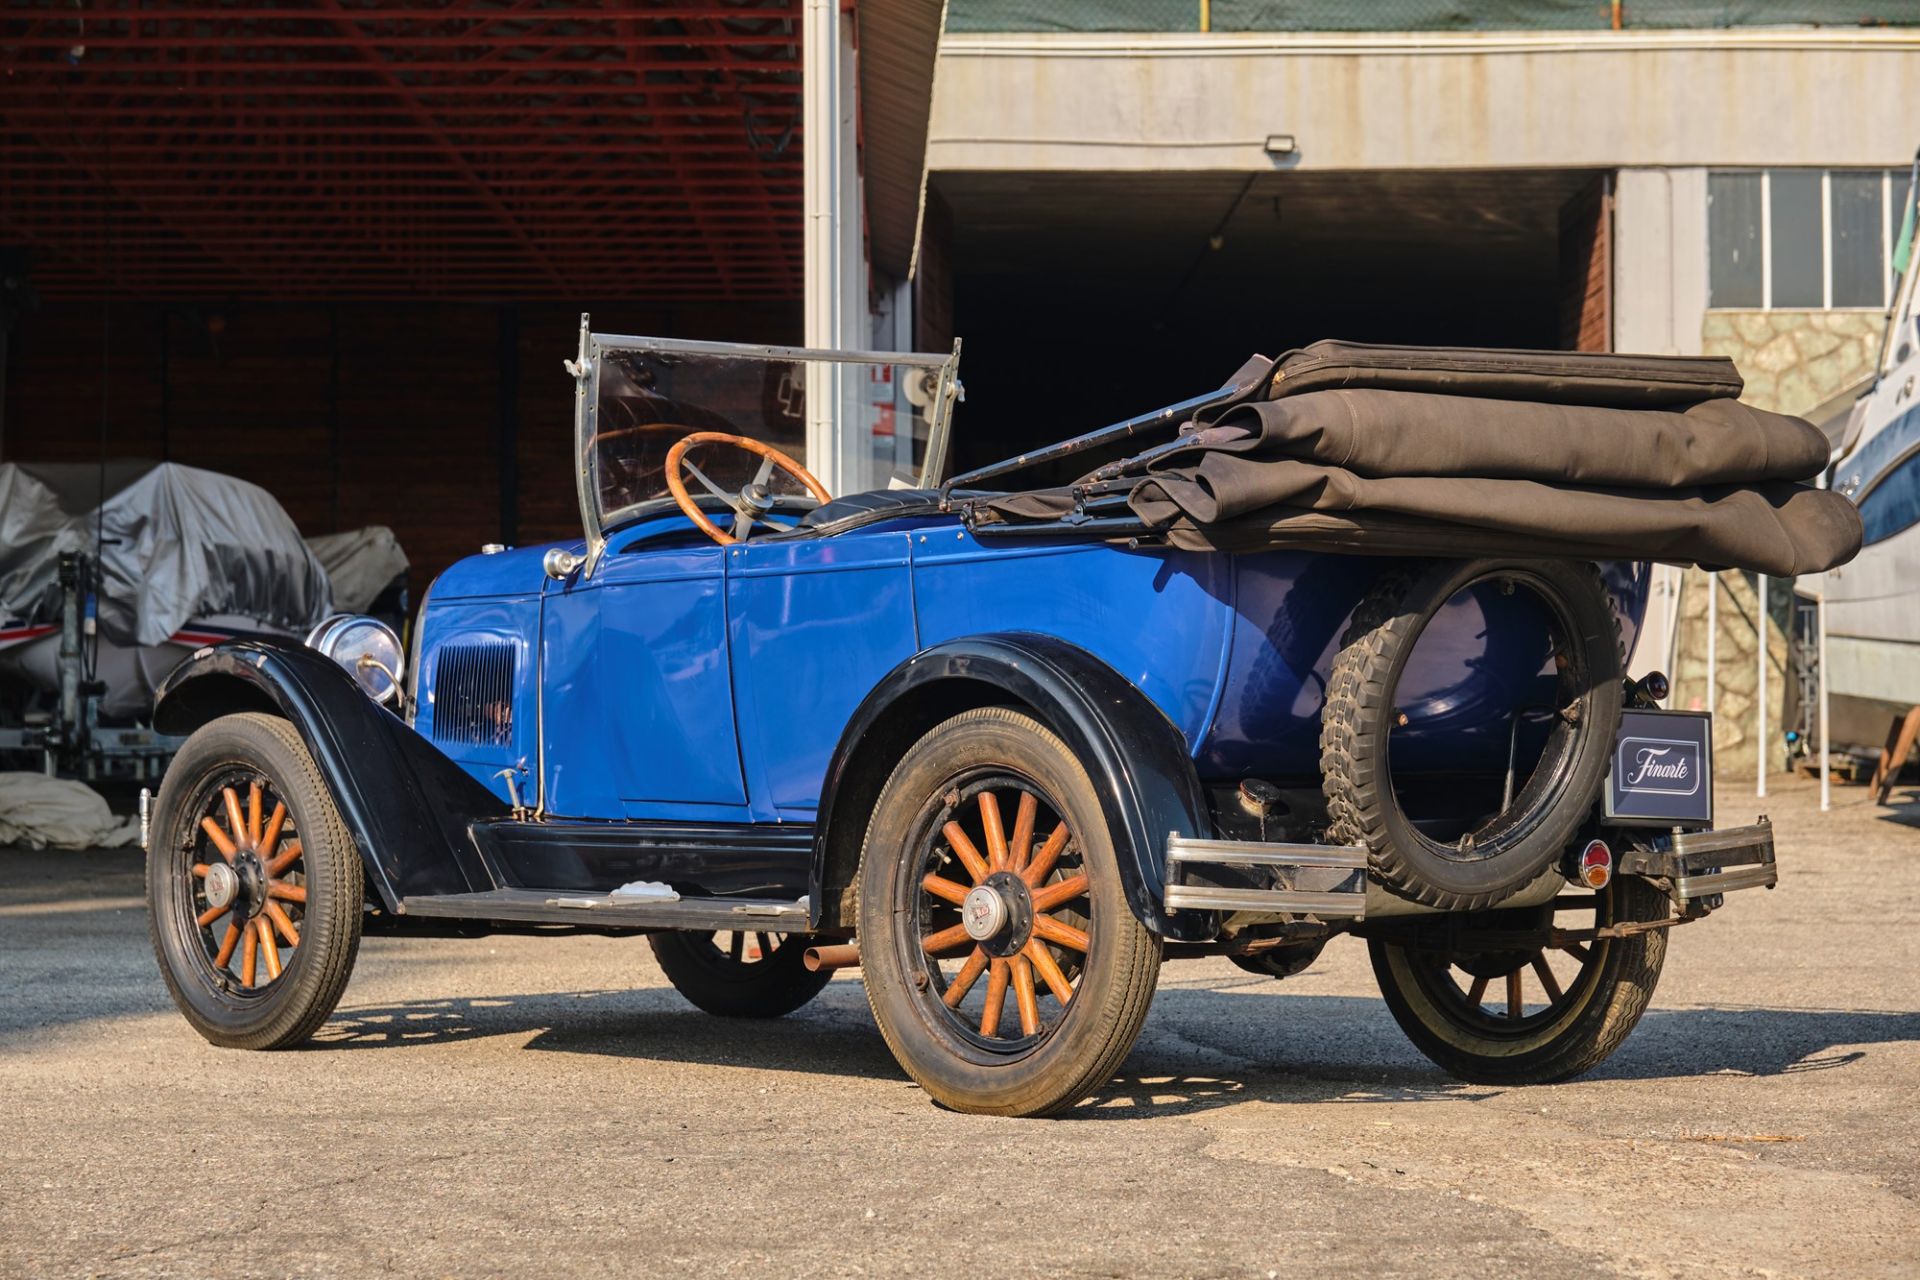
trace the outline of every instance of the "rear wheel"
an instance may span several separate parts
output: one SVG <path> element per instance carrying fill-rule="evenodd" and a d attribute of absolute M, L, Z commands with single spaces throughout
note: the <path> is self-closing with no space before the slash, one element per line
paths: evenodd
<path fill-rule="evenodd" d="M 1030 715 L 992 706 L 967 712 L 937 726 L 905 755 L 883 789 L 863 847 L 859 884 L 859 933 L 869 1001 L 886 1041 L 906 1071 L 943 1105 L 974 1113 L 1029 1116 L 1062 1111 L 1110 1079 L 1137 1038 L 1153 993 L 1161 956 L 1159 941 L 1131 914 L 1094 785 L 1066 745 Z"/>
<path fill-rule="evenodd" d="M 147 867 L 151 935 L 163 976 L 181 1012 L 208 1041 L 224 1047 L 274 1049 L 300 1043 L 318 1029 L 338 1003 L 353 966 L 360 937 L 365 883 L 359 856 L 310 755 L 290 724 L 278 717 L 249 713 L 222 717 L 195 731 L 171 763 L 156 804 Z"/>
<path fill-rule="evenodd" d="M 735 931 L 706 934 L 683 932 L 656 933 L 648 937 L 656 959 L 675 988 L 691 1003 L 707 1013 L 725 1017 L 770 1018 L 783 1016 L 804 1006 L 828 984 L 832 972 L 811 972 L 805 968 L 804 953 L 808 944 L 802 935 L 768 932 Z"/>
<path fill-rule="evenodd" d="M 1626 935 L 1513 946 L 1515 912 L 1488 913 L 1479 946 L 1472 927 L 1455 930 L 1451 949 L 1428 949 L 1380 939 L 1369 940 L 1372 964 L 1385 1001 L 1397 1022 L 1420 1051 L 1454 1076 L 1477 1084 L 1546 1084 L 1576 1076 L 1596 1066 L 1618 1048 L 1642 1016 L 1655 989 L 1667 950 L 1665 928 Z M 1643 880 L 1624 876 L 1596 894 L 1563 894 L 1539 910 L 1530 923 L 1570 932 L 1663 920 L 1670 914 L 1667 895 Z"/>

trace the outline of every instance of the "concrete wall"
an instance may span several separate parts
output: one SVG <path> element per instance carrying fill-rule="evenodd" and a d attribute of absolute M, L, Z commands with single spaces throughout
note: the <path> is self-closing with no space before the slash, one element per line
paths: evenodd
<path fill-rule="evenodd" d="M 1697 167 L 1670 169 L 1627 168 L 1617 172 L 1615 188 L 1615 251 L 1614 344 L 1619 351 L 1666 355 L 1702 354 L 1702 321 L 1707 304 L 1706 169 Z"/>
<path fill-rule="evenodd" d="M 1132 170 L 1316 168 L 1660 167 L 1723 165 L 1899 166 L 1913 154 L 1913 120 L 1899 105 L 1920 101 L 1920 30 L 1837 28 L 1667 32 L 1320 35 L 1085 35 L 949 36 L 939 55 L 928 149 L 931 170 Z M 1269 134 L 1294 135 L 1298 153 L 1277 160 L 1263 149 Z"/>

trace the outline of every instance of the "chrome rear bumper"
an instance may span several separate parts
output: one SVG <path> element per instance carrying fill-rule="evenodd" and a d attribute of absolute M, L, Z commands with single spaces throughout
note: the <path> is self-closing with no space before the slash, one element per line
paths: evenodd
<path fill-rule="evenodd" d="M 1359 918 L 1365 913 L 1367 850 L 1361 847 L 1206 839 L 1169 834 L 1167 845 L 1163 906 L 1169 914 L 1179 910 L 1209 910 L 1348 918 Z M 1245 883 L 1190 883 L 1194 872 L 1213 880 L 1228 879 Z M 1227 869 L 1227 876 L 1208 874 L 1214 868 Z"/>
<path fill-rule="evenodd" d="M 1651 847 L 1634 849 L 1621 858 L 1620 871 L 1669 880 L 1673 899 L 1681 905 L 1715 898 L 1739 889 L 1774 886 L 1778 880 L 1771 824 L 1763 815 L 1755 825 L 1711 831 L 1682 832 L 1653 840 Z"/>

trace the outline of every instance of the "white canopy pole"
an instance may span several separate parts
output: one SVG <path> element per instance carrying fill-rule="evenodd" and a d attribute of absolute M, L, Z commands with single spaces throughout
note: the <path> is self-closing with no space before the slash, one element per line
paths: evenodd
<path fill-rule="evenodd" d="M 1817 637 L 1817 684 L 1818 728 L 1820 740 L 1820 808 L 1823 812 L 1830 809 L 1829 694 L 1827 628 L 1826 575 L 1822 572 L 1819 576 L 1819 587 L 1816 599 Z M 1829 488 L 1830 470 L 1817 478 L 1816 487 Z"/>
<path fill-rule="evenodd" d="M 1717 711 L 1717 651 L 1719 576 L 1717 572 L 1708 571 L 1707 620 L 1706 688 L 1705 707 L 1710 716 Z"/>
<path fill-rule="evenodd" d="M 1756 697 L 1757 717 L 1756 742 L 1757 754 L 1756 777 L 1756 797 L 1767 796 L 1768 716 L 1767 687 L 1769 635 L 1768 622 L 1768 577 L 1762 574 L 1757 576 L 1757 593 L 1758 603 L 1756 613 L 1757 643 Z"/>
<path fill-rule="evenodd" d="M 1817 603 L 1818 653 L 1818 713 L 1820 740 L 1820 807 L 1823 812 L 1830 809 L 1829 704 L 1827 608 L 1823 574 Z"/>
<path fill-rule="evenodd" d="M 1663 564 L 1662 569 L 1667 585 L 1668 612 L 1665 621 L 1666 632 L 1663 671 L 1676 686 L 1679 678 L 1679 648 L 1681 609 L 1685 582 L 1685 569 Z"/>

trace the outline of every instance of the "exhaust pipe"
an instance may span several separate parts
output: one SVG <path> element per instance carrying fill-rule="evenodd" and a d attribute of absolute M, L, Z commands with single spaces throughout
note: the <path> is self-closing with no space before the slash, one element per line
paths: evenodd
<path fill-rule="evenodd" d="M 860 949 L 857 943 L 808 947 L 803 957 L 806 969 L 813 972 L 829 971 L 858 966 L 860 962 Z"/>

